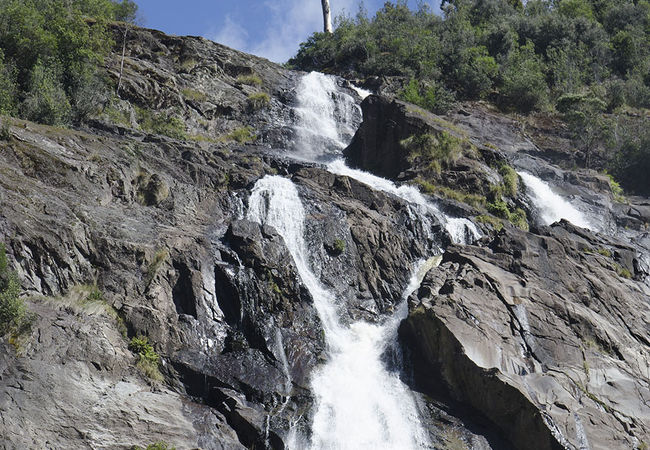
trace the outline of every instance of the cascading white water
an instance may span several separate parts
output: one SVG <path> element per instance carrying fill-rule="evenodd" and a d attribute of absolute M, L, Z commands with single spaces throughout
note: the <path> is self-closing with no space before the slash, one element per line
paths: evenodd
<path fill-rule="evenodd" d="M 326 167 L 330 172 L 351 177 L 378 190 L 390 193 L 404 199 L 417 209 L 426 229 L 430 229 L 426 213 L 432 214 L 443 224 L 455 243 L 470 243 L 480 238 L 481 234 L 472 222 L 463 218 L 452 218 L 445 215 L 432 203 L 426 200 L 416 187 L 410 186 L 397 186 L 390 181 L 363 171 L 349 168 L 341 158 L 341 152 L 353 135 L 360 118 L 360 110 L 353 97 L 344 93 L 339 90 L 333 77 L 316 72 L 313 72 L 301 78 L 297 91 L 298 106 L 295 108 L 298 120 L 296 127 L 297 134 L 296 155 L 299 158 L 314 162 L 337 158 Z M 360 92 L 360 96 L 369 95 L 368 91 L 355 88 Z M 335 142 L 335 148 L 331 147 Z"/>
<path fill-rule="evenodd" d="M 323 287 L 310 268 L 307 246 L 303 237 L 305 213 L 296 188 L 291 181 L 279 176 L 267 176 L 256 183 L 249 201 L 248 219 L 274 227 L 283 238 L 293 258 L 301 278 L 313 297 L 315 306 L 322 321 L 329 352 L 329 361 L 312 378 L 312 388 L 317 403 L 313 421 L 311 447 L 317 449 L 416 449 L 425 447 L 425 434 L 420 425 L 416 408 L 408 390 L 396 374 L 387 370 L 381 357 L 388 344 L 396 340 L 397 326 L 407 313 L 404 301 L 398 312 L 381 325 L 358 322 L 346 328 L 339 321 L 336 301 L 332 293 Z M 404 294 L 404 299 L 416 289 L 427 270 L 438 260 L 432 259 L 428 265 L 420 264 Z"/>
<path fill-rule="evenodd" d="M 573 224 L 580 227 L 594 230 L 595 228 L 586 217 L 565 199 L 554 192 L 549 185 L 534 175 L 521 171 L 517 172 L 522 179 L 527 189 L 527 194 L 536 207 L 540 218 L 544 225 L 549 225 L 562 219 L 567 220 Z"/>
<path fill-rule="evenodd" d="M 348 167 L 342 159 L 337 159 L 328 165 L 327 168 L 330 172 L 351 177 L 378 190 L 392 194 L 405 200 L 419 209 L 421 220 L 426 221 L 426 213 L 432 214 L 442 222 L 455 243 L 467 244 L 480 238 L 481 234 L 472 222 L 463 218 L 452 218 L 447 216 L 443 213 L 432 203 L 425 198 L 416 187 L 407 185 L 397 186 L 392 182 L 388 180 L 374 175 L 367 172 Z"/>
<path fill-rule="evenodd" d="M 288 179 L 277 176 L 267 176 L 256 183 L 249 200 L 248 219 L 274 227 L 283 238 L 294 260 L 301 279 L 310 292 L 324 329 L 330 359 L 312 377 L 312 389 L 316 402 L 310 446 L 315 449 L 409 449 L 428 448 L 425 430 L 421 427 L 415 403 L 409 390 L 401 381 L 398 373 L 389 371 L 381 356 L 397 347 L 397 328 L 408 312 L 406 301 L 402 301 L 395 313 L 381 324 L 358 322 L 346 327 L 340 321 L 337 301 L 332 292 L 323 287 L 310 266 L 309 251 L 303 237 L 305 213 L 296 188 Z M 314 162 L 340 158 L 341 152 L 351 138 L 360 120 L 360 109 L 353 97 L 339 90 L 334 78 L 318 73 L 311 73 L 301 79 L 297 92 L 295 157 Z M 454 242 L 465 243 L 478 238 L 480 234 L 474 224 L 465 219 L 447 217 L 413 186 L 398 186 L 387 180 L 347 166 L 339 159 L 327 166 L 331 172 L 351 177 L 374 188 L 402 198 L 409 203 L 409 213 L 429 233 L 430 247 L 438 251 L 430 217 L 434 216 L 445 225 Z M 404 299 L 416 289 L 427 271 L 441 260 L 438 256 L 418 265 L 404 294 Z M 295 430 L 290 430 L 289 446 L 295 441 Z"/>
<path fill-rule="evenodd" d="M 342 150 L 354 134 L 356 124 L 360 121 L 361 111 L 354 98 L 339 89 L 334 78 L 317 72 L 312 72 L 302 77 L 297 87 L 297 105 L 294 110 L 298 118 L 295 125 L 296 133 L 295 152 L 294 156 L 311 161 L 319 161 Z"/>

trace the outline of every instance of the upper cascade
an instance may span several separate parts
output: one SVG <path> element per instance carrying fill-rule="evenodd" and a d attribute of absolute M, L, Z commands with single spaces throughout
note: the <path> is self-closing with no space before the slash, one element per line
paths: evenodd
<path fill-rule="evenodd" d="M 337 78 L 317 72 L 312 72 L 300 78 L 296 91 L 297 99 L 297 104 L 294 109 L 297 118 L 295 126 L 296 134 L 294 157 L 310 161 L 325 161 L 340 154 L 343 149 L 347 146 L 361 120 L 361 110 L 356 99 L 337 85 Z"/>
<path fill-rule="evenodd" d="M 576 209 L 570 202 L 554 192 L 548 184 L 533 175 L 523 171 L 517 171 L 518 175 L 522 178 L 527 188 L 527 192 L 535 206 L 539 218 L 543 225 L 549 225 L 562 219 L 567 220 L 577 226 L 595 231 L 594 225 L 586 218 L 584 214 Z"/>

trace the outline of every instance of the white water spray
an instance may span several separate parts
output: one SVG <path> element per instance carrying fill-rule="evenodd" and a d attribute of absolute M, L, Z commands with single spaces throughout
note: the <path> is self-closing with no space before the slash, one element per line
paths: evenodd
<path fill-rule="evenodd" d="M 420 215 L 420 220 L 426 221 L 426 212 L 434 215 L 445 227 L 448 232 L 451 236 L 454 243 L 467 244 L 479 239 L 481 235 L 476 226 L 470 221 L 464 218 L 452 218 L 447 216 L 438 209 L 437 206 L 427 200 L 416 187 L 407 185 L 397 186 L 392 182 L 364 171 L 350 168 L 345 163 L 342 159 L 338 159 L 329 164 L 326 168 L 331 172 L 340 175 L 348 176 L 357 180 L 375 189 L 392 194 L 414 205 L 419 209 Z"/>
<path fill-rule="evenodd" d="M 554 192 L 549 185 L 540 179 L 526 172 L 519 171 L 517 172 L 524 182 L 527 189 L 527 194 L 537 208 L 540 218 L 544 225 L 549 225 L 562 219 L 567 220 L 573 224 L 580 227 L 594 230 L 594 226 L 588 221 L 586 217 L 565 199 Z"/>
<path fill-rule="evenodd" d="M 297 88 L 297 105 L 294 109 L 298 119 L 295 127 L 296 131 L 295 156 L 311 161 L 319 161 L 333 154 L 339 153 L 344 148 L 355 133 L 355 125 L 360 121 L 361 111 L 354 98 L 339 89 L 334 78 L 317 72 L 312 72 L 302 77 Z"/>
<path fill-rule="evenodd" d="M 396 340 L 398 323 L 405 317 L 407 310 L 404 301 L 396 314 L 381 325 L 358 322 L 345 329 L 339 320 L 336 300 L 331 292 L 323 287 L 310 268 L 307 246 L 303 237 L 305 212 L 293 182 L 278 176 L 267 176 L 256 183 L 249 201 L 248 219 L 274 227 L 283 238 L 293 258 L 301 278 L 313 297 L 315 306 L 322 321 L 329 352 L 329 360 L 312 378 L 312 388 L 317 404 L 313 421 L 311 447 L 315 449 L 410 449 L 426 448 L 425 432 L 420 426 L 416 407 L 407 387 L 400 381 L 398 374 L 389 372 L 381 358 L 388 344 Z M 418 287 L 426 271 L 417 269 L 403 297 L 405 297 Z M 432 266 L 434 259 L 429 261 L 428 268 Z"/>

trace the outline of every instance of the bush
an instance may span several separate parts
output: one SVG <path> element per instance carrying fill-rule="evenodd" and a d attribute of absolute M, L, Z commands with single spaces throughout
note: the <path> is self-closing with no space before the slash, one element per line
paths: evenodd
<path fill-rule="evenodd" d="M 253 93 L 248 96 L 248 106 L 252 111 L 256 111 L 261 109 L 269 105 L 270 101 L 270 95 L 264 92 L 260 92 L 258 93 Z"/>
<path fill-rule="evenodd" d="M 255 134 L 253 133 L 253 129 L 249 126 L 244 126 L 246 127 L 241 127 L 234 130 L 232 132 L 225 136 L 225 140 L 232 140 L 237 142 L 241 144 L 254 141 L 256 138 Z"/>
<path fill-rule="evenodd" d="M 434 84 L 427 87 L 421 86 L 417 80 L 412 78 L 406 85 L 399 95 L 401 99 L 407 102 L 412 103 L 437 114 L 443 114 L 453 107 L 455 100 L 454 95 L 439 84 Z"/>
<path fill-rule="evenodd" d="M 512 51 L 505 65 L 502 76 L 503 80 L 501 92 L 506 102 L 506 104 L 521 112 L 527 113 L 536 109 L 540 109 L 547 101 L 548 97 L 548 87 L 542 70 L 543 66 L 541 60 L 535 53 L 533 43 L 529 41 L 523 46 Z"/>
<path fill-rule="evenodd" d="M 47 67 L 43 64 L 39 62 L 34 67 L 30 76 L 30 87 L 25 100 L 22 106 L 23 116 L 30 120 L 50 125 L 58 125 L 66 123 L 70 119 L 72 110 L 69 100 L 59 80 L 59 76 L 56 72 L 56 67 Z"/>
<path fill-rule="evenodd" d="M 463 140 L 460 139 L 444 131 L 436 135 L 426 133 L 424 134 L 411 136 L 400 143 L 409 153 L 409 159 L 413 160 L 419 158 L 429 165 L 429 168 L 439 174 L 443 166 L 447 166 L 457 161 L 463 154 Z"/>
<path fill-rule="evenodd" d="M 243 84 L 255 86 L 261 86 L 262 84 L 262 80 L 258 75 L 254 74 L 249 74 L 251 75 L 242 75 L 238 76 L 236 81 L 241 84 Z"/>
<path fill-rule="evenodd" d="M 152 379 L 160 381 L 162 378 L 159 369 L 160 356 L 155 351 L 152 345 L 148 341 L 147 337 L 143 336 L 136 336 L 131 339 L 128 346 L 129 350 L 138 355 L 137 367 L 147 376 Z"/>
<path fill-rule="evenodd" d="M 185 124 L 182 118 L 166 113 L 158 113 L 147 109 L 136 107 L 136 114 L 138 123 L 141 129 L 150 133 L 163 135 L 180 140 L 187 140 L 188 136 L 185 129 Z"/>
<path fill-rule="evenodd" d="M 20 283 L 17 274 L 9 269 L 9 267 L 4 244 L 0 243 L 0 336 L 3 336 L 10 332 L 20 332 L 28 323 L 27 314 L 27 310 L 23 300 L 19 297 L 20 291 Z"/>
<path fill-rule="evenodd" d="M 130 0 L 115 1 L 107 0 L 75 1 L 57 0 L 5 0 L 0 3 L 0 47 L 3 51 L 0 57 L 0 113 L 19 113 L 25 118 L 49 124 L 62 124 L 74 119 L 81 120 L 96 109 L 99 103 L 92 94 L 101 91 L 104 80 L 96 77 L 104 57 L 113 45 L 107 27 L 108 22 L 115 19 L 133 21 L 138 7 Z M 18 105 L 19 98 L 23 100 L 22 105 Z"/>

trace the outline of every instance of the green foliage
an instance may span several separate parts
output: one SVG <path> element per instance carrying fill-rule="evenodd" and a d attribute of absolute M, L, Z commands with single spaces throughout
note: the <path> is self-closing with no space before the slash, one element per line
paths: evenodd
<path fill-rule="evenodd" d="M 262 83 L 262 79 L 257 75 L 255 74 L 252 74 L 248 75 L 241 75 L 237 77 L 237 82 L 243 84 L 254 86 L 261 86 L 263 82 Z"/>
<path fill-rule="evenodd" d="M 548 89 L 545 77 L 542 68 L 541 59 L 535 53 L 533 43 L 529 40 L 525 45 L 511 52 L 503 68 L 503 83 L 502 92 L 506 103 L 514 107 L 519 111 L 524 112 L 529 112 L 536 109 L 540 109 L 547 101 Z"/>
<path fill-rule="evenodd" d="M 137 121 L 141 129 L 149 133 L 164 135 L 179 140 L 187 140 L 188 136 L 185 128 L 185 124 L 182 118 L 168 113 L 159 113 L 144 108 L 136 107 L 136 111 Z"/>
<path fill-rule="evenodd" d="M 510 197 L 516 197 L 518 190 L 518 185 L 519 177 L 515 170 L 510 166 L 506 164 L 502 164 L 499 168 L 499 173 L 502 177 L 504 190 L 504 194 Z"/>
<path fill-rule="evenodd" d="M 112 20 L 133 20 L 138 7 L 131 0 L 123 0 L 119 3 L 111 0 L 5 0 L 0 3 L 0 113 L 19 114 L 26 118 L 49 124 L 61 124 L 74 120 L 82 120 L 97 106 L 88 104 L 89 100 L 95 101 L 94 96 L 87 94 L 102 90 L 103 81 L 96 76 L 102 61 L 112 45 L 107 25 Z"/>
<path fill-rule="evenodd" d="M 224 137 L 226 140 L 230 140 L 235 141 L 241 144 L 254 141 L 256 138 L 255 134 L 253 133 L 253 129 L 249 126 L 244 126 L 246 127 L 241 127 L 234 130 Z"/>
<path fill-rule="evenodd" d="M 205 93 L 189 88 L 185 88 L 181 90 L 181 95 L 182 93 L 183 97 L 189 100 L 200 101 L 205 101 L 207 97 Z"/>
<path fill-rule="evenodd" d="M 22 105 L 22 113 L 24 117 L 30 120 L 50 125 L 60 125 L 68 122 L 71 116 L 71 105 L 60 81 L 60 77 L 54 68 L 46 68 L 39 60 L 33 68 L 30 77 L 30 83 L 26 98 Z"/>
<path fill-rule="evenodd" d="M 338 256 L 342 254 L 345 250 L 346 245 L 344 240 L 337 238 L 330 244 L 325 244 L 325 248 L 330 255 L 334 256 Z"/>
<path fill-rule="evenodd" d="M 648 1 L 620 0 L 539 0 L 524 2 L 517 0 L 453 0 L 444 3 L 442 19 L 421 3 L 417 10 L 409 10 L 405 1 L 388 2 L 370 19 L 362 9 L 356 17 L 340 17 L 333 34 L 314 33 L 301 47 L 289 65 L 306 70 L 316 70 L 346 74 L 361 78 L 372 76 L 401 76 L 411 80 L 400 96 L 405 100 L 433 110 L 427 103 L 438 102 L 439 92 L 452 92 L 455 97 L 466 99 L 497 98 L 503 106 L 524 113 L 548 107 L 561 95 L 581 92 L 601 84 L 607 92 L 601 98 L 613 100 L 609 107 L 618 107 L 624 104 L 650 106 L 650 5 Z M 427 91 L 431 85 L 434 89 L 427 101 Z"/>
<path fill-rule="evenodd" d="M 406 85 L 400 93 L 398 97 L 407 102 L 412 103 L 437 114 L 442 114 L 448 111 L 454 105 L 454 95 L 439 84 L 429 85 L 428 87 L 422 86 L 417 80 L 412 78 Z"/>
<path fill-rule="evenodd" d="M 251 110 L 255 111 L 259 110 L 268 106 L 270 102 L 270 97 L 268 93 L 263 92 L 254 93 L 249 95 L 247 101 L 248 99 L 248 105 Z"/>
<path fill-rule="evenodd" d="M 10 332 L 15 333 L 19 332 L 29 325 L 29 321 L 26 306 L 23 300 L 19 297 L 21 288 L 17 274 L 9 269 L 8 261 L 4 244 L 0 242 L 0 336 L 3 336 Z"/>
<path fill-rule="evenodd" d="M 609 181 L 610 188 L 615 200 L 620 203 L 624 203 L 625 201 L 624 190 L 611 174 L 607 174 Z"/>
<path fill-rule="evenodd" d="M 409 153 L 410 160 L 420 159 L 429 165 L 429 168 L 439 173 L 443 165 L 447 166 L 457 161 L 464 154 L 464 141 L 444 131 L 436 135 L 427 133 L 419 135 L 412 136 L 400 142 L 400 143 Z"/>
<path fill-rule="evenodd" d="M 482 208 L 486 202 L 486 198 L 483 196 L 464 192 L 444 186 L 439 186 L 419 178 L 414 181 L 425 193 L 434 194 L 460 202 L 467 204 L 476 208 Z"/>
<path fill-rule="evenodd" d="M 8 141 L 10 140 L 12 136 L 11 132 L 7 118 L 0 117 L 0 141 Z"/>
<path fill-rule="evenodd" d="M 490 225 L 496 231 L 500 231 L 503 227 L 503 221 L 491 215 L 487 214 L 483 214 L 474 217 L 474 220 L 479 223 Z"/>
<path fill-rule="evenodd" d="M 154 380 L 162 381 L 162 376 L 159 371 L 160 356 L 155 351 L 152 345 L 148 341 L 147 336 L 136 336 L 131 339 L 128 346 L 129 350 L 138 355 L 138 359 L 137 366 L 145 375 Z"/>

